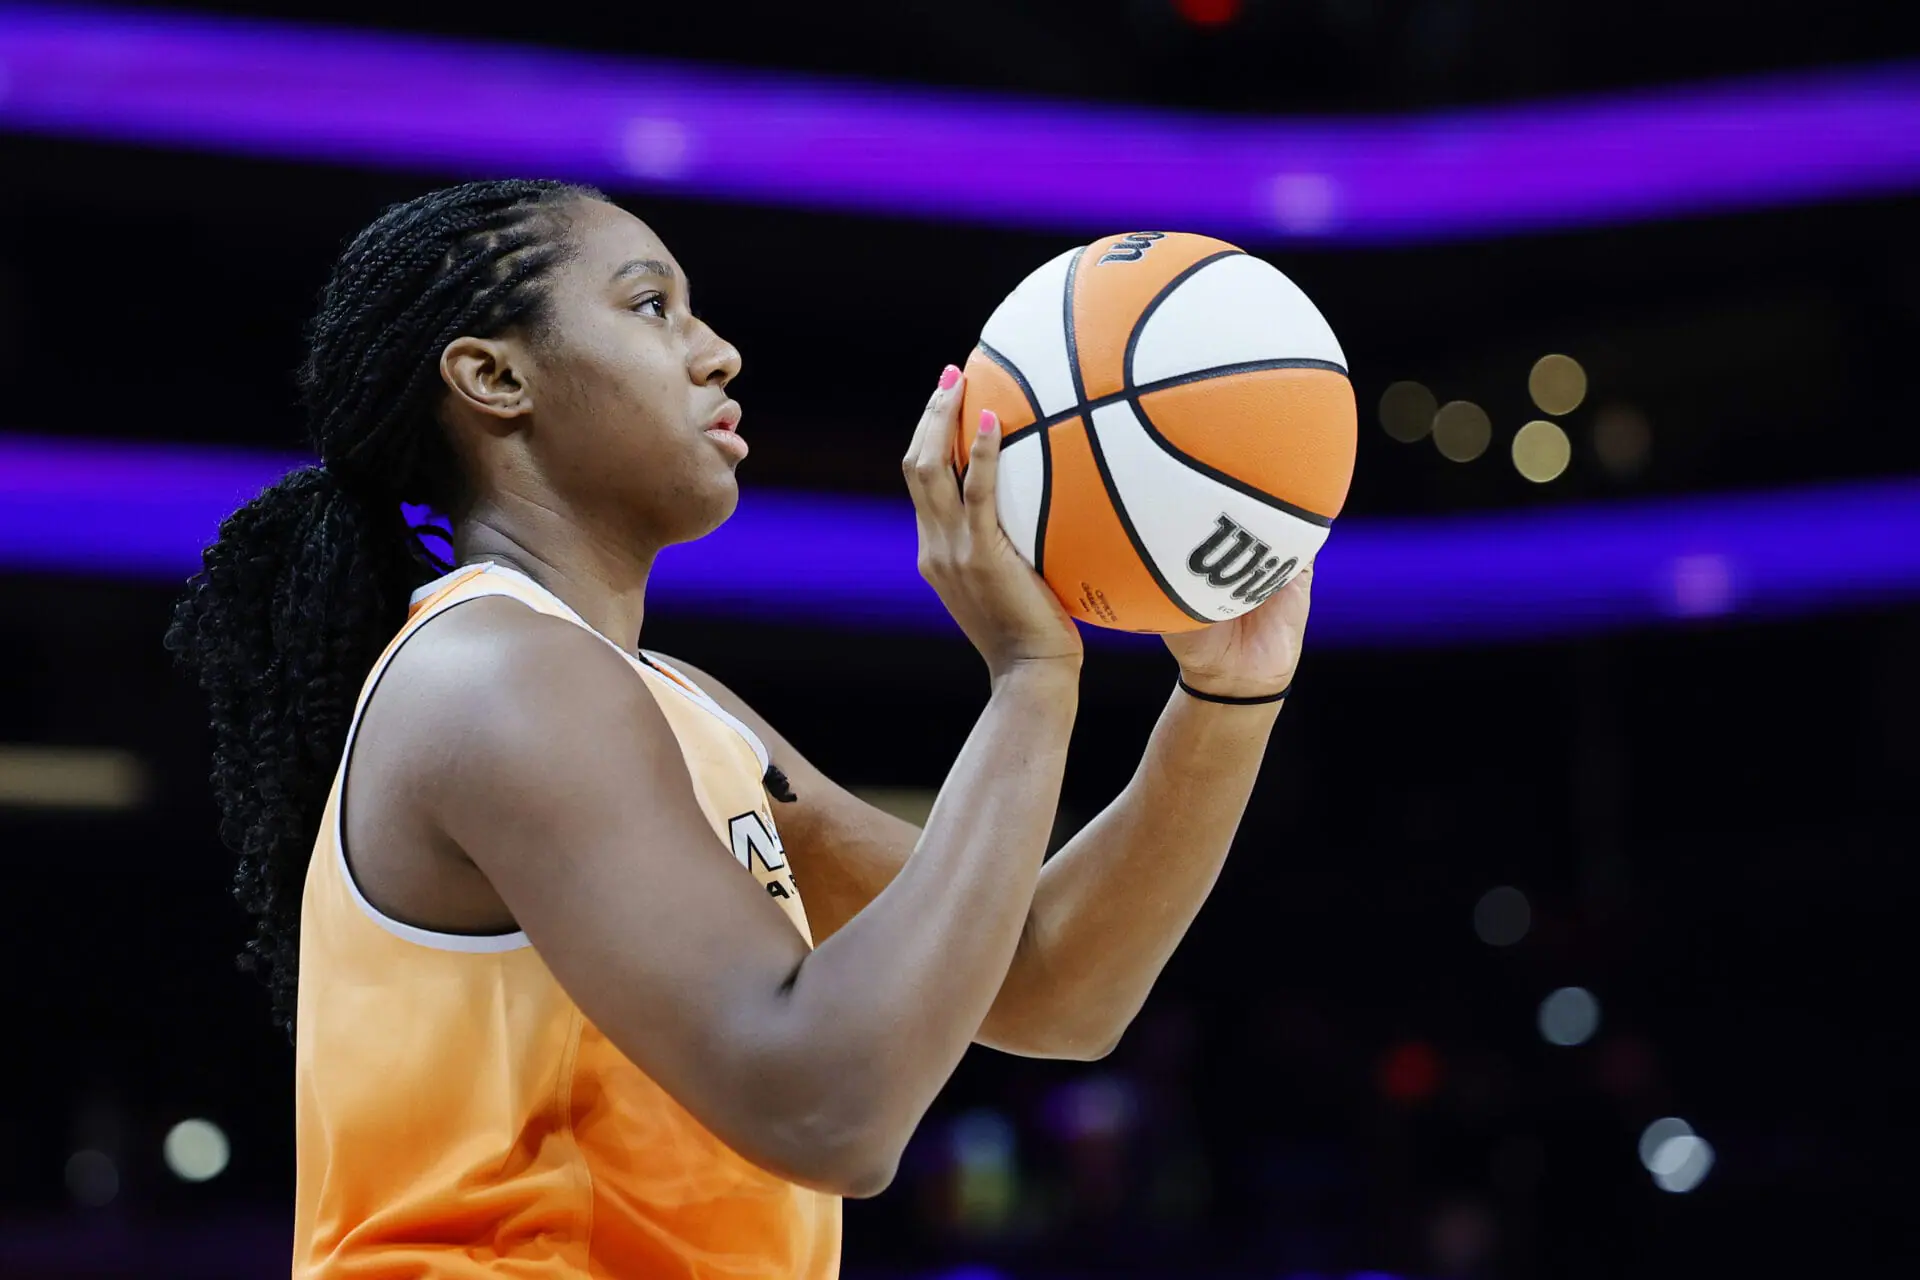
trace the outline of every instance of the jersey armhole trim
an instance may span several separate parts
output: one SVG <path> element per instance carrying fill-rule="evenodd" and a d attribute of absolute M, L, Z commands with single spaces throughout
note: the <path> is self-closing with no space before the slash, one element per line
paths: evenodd
<path fill-rule="evenodd" d="M 479 572 L 515 581 L 546 599 L 563 616 L 611 647 L 640 672 L 662 679 L 680 696 L 713 715 L 740 735 L 756 759 L 763 776 L 771 763 L 770 755 L 764 743 L 751 728 L 718 704 L 694 681 L 651 650 L 631 651 L 595 628 L 556 594 L 520 570 L 497 562 L 489 562 L 479 567 Z M 414 594 L 416 601 L 427 598 L 435 584 L 429 584 Z M 510 595 L 531 607 L 537 607 L 508 589 L 494 593 Z"/>
<path fill-rule="evenodd" d="M 769 751 L 754 730 L 725 709 L 689 677 L 652 650 L 642 650 L 639 655 L 640 659 L 668 678 L 668 682 L 680 693 L 736 731 L 746 742 L 758 761 L 763 774 L 771 763 Z"/>
<path fill-rule="evenodd" d="M 370 680 L 351 721 L 337 776 L 332 832 L 336 868 L 360 911 L 389 934 L 408 942 L 434 950 L 474 954 L 499 954 L 532 946 L 525 931 L 496 934 L 456 934 L 426 929 L 391 917 L 372 904 L 357 883 L 347 855 L 344 816 L 346 806 L 348 769 L 362 718 L 392 661 L 431 619 L 472 600 L 501 596 L 515 599 L 510 591 L 484 588 L 435 608 L 412 621 L 397 642 L 383 655 Z"/>

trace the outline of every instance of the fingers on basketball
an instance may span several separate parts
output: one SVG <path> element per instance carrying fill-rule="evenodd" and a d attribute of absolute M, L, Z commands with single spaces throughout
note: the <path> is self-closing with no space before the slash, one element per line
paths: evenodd
<path fill-rule="evenodd" d="M 998 529 L 995 487 L 998 472 L 1000 437 L 997 419 L 993 419 L 989 428 L 985 420 L 992 418 L 992 410 L 984 410 L 982 428 L 974 432 L 962 476 L 963 498 L 976 534 L 988 534 Z"/>
<path fill-rule="evenodd" d="M 924 409 L 902 463 L 903 473 L 918 507 L 927 514 L 948 514 L 957 504 L 959 496 L 949 458 L 964 383 L 936 391 Z"/>

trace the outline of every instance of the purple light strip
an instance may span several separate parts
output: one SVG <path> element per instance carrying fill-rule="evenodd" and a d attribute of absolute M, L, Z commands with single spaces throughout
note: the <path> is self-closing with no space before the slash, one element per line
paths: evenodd
<path fill-rule="evenodd" d="M 221 1216 L 180 1217 L 158 1222 L 136 1218 L 104 1231 L 82 1211 L 37 1220 L 14 1218 L 0 1223 L 0 1273 L 14 1280 L 83 1274 L 101 1280 L 182 1280 L 252 1280 L 283 1264 L 289 1247 L 289 1223 L 280 1215 L 228 1212 Z M 976 1265 L 945 1268 L 934 1272 L 849 1270 L 845 1280 L 1014 1280 L 1010 1274 L 997 1268 Z M 1375 1271 L 1327 1273 L 1285 1273 L 1281 1280 L 1399 1280 L 1397 1276 Z M 1196 1273 L 1183 1268 L 1181 1280 L 1191 1280 Z"/>
<path fill-rule="evenodd" d="M 1137 226 L 1176 227 L 1254 241 L 1386 243 L 1563 228 L 1905 191 L 1920 186 L 1920 63 L 1505 108 L 1394 118 L 1259 120 L 917 89 L 255 21 L 0 5 L 0 128 L 59 136 L 470 175 L 561 175 L 617 187 L 740 201 L 1054 229 L 1079 237 Z"/>
<path fill-rule="evenodd" d="M 1920 596 L 1920 478 L 1749 495 L 1628 503 L 1466 517 L 1341 520 L 1323 553 L 1316 585 L 1315 634 L 1321 643 L 1398 646 L 1476 639 L 1551 637 L 1726 615 L 1761 616 L 1811 613 L 1863 603 Z M 300 461 L 283 455 L 0 435 L 0 569 L 182 581 L 198 567 L 199 553 L 225 515 Z M 846 626 L 921 629 L 951 626 L 936 598 L 917 575 L 914 525 L 906 501 L 762 490 L 749 486 L 737 515 L 712 536 L 662 556 L 653 581 L 653 599 L 688 614 L 745 615 Z M 804 573 L 775 572 L 797 562 Z"/>

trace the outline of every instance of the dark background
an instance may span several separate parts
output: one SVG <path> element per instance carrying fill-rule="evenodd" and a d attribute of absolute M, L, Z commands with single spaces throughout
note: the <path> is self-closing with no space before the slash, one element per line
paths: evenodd
<path fill-rule="evenodd" d="M 1099 1065 L 1030 1063 L 976 1051 L 928 1120 L 891 1192 L 847 1209 L 849 1275 L 934 1274 L 967 1262 L 1024 1275 L 1765 1276 L 1911 1265 L 1913 980 L 1900 978 L 1913 890 L 1911 798 L 1920 781 L 1920 608 L 1898 600 L 1865 611 L 1759 625 L 1722 621 L 1533 646 L 1310 650 L 1216 895 L 1121 1049 Z M 1257 245 L 1317 299 L 1346 346 L 1363 415 L 1353 517 L 1537 507 L 1919 472 L 1920 201 L 1902 198 L 1485 242 L 1357 251 Z M 0 742 L 124 747 L 152 773 L 146 805 L 112 815 L 1 807 L 0 1276 L 253 1275 L 283 1268 L 291 1197 L 290 1050 L 233 958 L 246 934 L 205 783 L 205 713 L 158 646 L 171 587 L 0 573 Z M 216 4 L 207 8 L 858 76 L 1252 112 L 1404 111 L 1878 60 L 1915 50 L 1892 3 L 1526 5 L 1496 0 L 1249 2 L 1219 28 L 1184 21 L 1169 0 L 627 7 L 551 2 L 511 9 L 474 5 L 423 20 L 388 3 Z M 339 245 L 382 206 L 444 180 L 0 136 L 0 346 L 8 373 L 0 431 L 296 448 L 291 382 L 301 323 Z M 894 493 L 900 444 L 942 363 L 962 357 L 997 299 L 1070 237 L 625 196 L 689 268 L 705 315 L 744 352 L 753 486 Z M 647 641 L 716 671 L 839 779 L 864 787 L 935 787 L 982 703 L 985 682 L 957 634 L 855 633 L 769 615 L 750 627 L 658 613 Z M 1465 467 L 1384 435 L 1372 411 L 1387 383 L 1408 377 L 1484 405 L 1505 428 L 1527 416 L 1526 371 L 1546 351 L 1575 352 L 1592 379 L 1567 475 L 1533 486 L 1495 448 Z M 1095 649 L 1064 799 L 1068 823 L 1096 811 L 1127 778 L 1173 674 L 1150 646 Z M 1718 1163 L 1689 1195 L 1657 1190 L 1634 1151 L 1646 1123 L 1679 1114 L 1714 1144 Z M 233 1140 L 232 1166 L 208 1184 L 180 1183 L 161 1164 L 160 1137 L 182 1116 L 214 1118 Z M 1598 1036 L 1577 1048 L 1545 1044 L 1534 1023 L 1541 997 L 1566 984 L 1591 989 L 1604 1011 Z M 1504 949 L 1475 938 L 1474 903 L 1503 883 L 1529 896 L 1532 932 Z M 1610 471 L 1592 450 L 1598 415 L 1626 409 L 1651 424 L 1644 466 Z M 84 1146 L 114 1156 L 121 1190 L 104 1209 L 74 1205 L 62 1168 Z M 1012 1135 L 1015 1180 L 962 1196 L 952 1153 Z"/>

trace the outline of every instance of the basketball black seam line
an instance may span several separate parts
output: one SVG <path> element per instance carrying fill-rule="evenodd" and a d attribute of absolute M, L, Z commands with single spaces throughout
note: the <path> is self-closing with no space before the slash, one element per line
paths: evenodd
<path fill-rule="evenodd" d="M 1233 490 L 1317 526 L 1330 528 L 1332 519 L 1272 496 L 1182 451 L 1161 433 L 1141 404 L 1140 396 L 1173 384 L 1170 380 L 1162 380 L 1150 387 L 1135 386 L 1134 365 L 1138 344 L 1153 314 L 1186 281 L 1212 264 L 1237 256 L 1246 256 L 1242 250 L 1230 249 L 1217 252 L 1198 260 L 1175 275 L 1143 309 L 1130 331 L 1123 360 L 1123 396 L 1154 443 L 1175 460 Z M 1348 376 L 1347 370 L 1330 361 L 1302 361 L 1284 367 L 1326 367 Z"/>
<path fill-rule="evenodd" d="M 1042 481 L 1035 526 L 1032 561 L 1036 572 L 1044 573 L 1046 527 L 1050 513 L 1051 479 L 1051 458 L 1047 432 L 1043 430 L 1039 435 Z M 1044 410 L 1024 373 L 1012 361 L 983 340 L 978 345 L 983 354 L 1011 377 L 1022 392 L 1036 423 L 1044 416 Z M 1030 430 L 1034 424 L 1003 436 L 1001 444 L 1002 449 Z"/>
<path fill-rule="evenodd" d="M 1244 256 L 1242 250 L 1221 251 L 1190 265 L 1169 282 L 1149 304 L 1130 334 L 1123 363 L 1123 390 L 1088 403 L 1078 357 L 1073 307 L 1077 269 L 1085 252 L 1082 247 L 1070 261 L 1063 291 L 1063 326 L 1068 364 L 1076 401 L 1073 409 L 1043 418 L 1002 438 L 1002 449 L 1029 432 L 1039 430 L 1042 455 L 1043 485 L 1035 545 L 1035 568 L 1039 572 L 1044 561 L 1046 522 L 1050 513 L 1051 461 L 1048 437 L 1051 427 L 1080 416 L 1103 486 L 1138 558 L 1170 601 L 1190 617 L 1207 624 L 1217 620 L 1194 609 L 1164 576 L 1144 545 L 1110 474 L 1093 419 L 1094 409 L 1125 400 L 1152 440 L 1175 460 L 1243 494 L 1316 525 L 1329 528 L 1332 521 L 1265 494 L 1180 452 L 1152 426 L 1138 397 L 1171 387 L 1240 373 L 1280 368 L 1321 368 L 1348 376 L 1348 370 L 1334 362 L 1306 358 L 1253 361 L 1214 367 L 1164 379 L 1139 387 L 1127 386 L 1136 342 L 1147 317 L 1180 283 L 1208 264 L 1232 256 Z M 981 350 L 1015 378 L 1036 413 L 1041 408 L 1018 368 L 983 342 Z"/>
<path fill-rule="evenodd" d="M 1163 574 L 1142 541 L 1113 480 L 1092 417 L 1089 413 L 1085 423 L 1086 436 L 1109 501 L 1140 561 L 1169 600 L 1190 617 L 1202 623 L 1210 623 L 1220 620 L 1195 609 Z"/>
<path fill-rule="evenodd" d="M 1074 316 L 1074 302 L 1078 268 L 1087 249 L 1083 246 L 1071 257 L 1065 276 L 1062 298 L 1063 331 L 1065 340 L 1065 351 L 1075 402 L 1085 401 L 1084 382 L 1078 365 L 1077 338 Z M 1047 525 L 1051 512 L 1051 457 L 1048 425 L 1040 430 L 1043 470 L 1042 511 L 1036 530 L 1034 563 L 1037 572 L 1044 572 Z M 1090 421 L 1087 430 L 1091 439 Z"/>
<path fill-rule="evenodd" d="M 1347 370 L 1334 362 L 1308 358 L 1277 358 L 1214 366 L 1132 387 L 1059 412 L 1008 433 L 1004 442 L 1009 443 L 1036 430 L 1044 430 L 1102 407 L 1190 383 L 1234 376 L 1243 373 L 1294 368 L 1321 369 L 1347 376 Z"/>
<path fill-rule="evenodd" d="M 1133 365 L 1138 343 L 1152 314 L 1189 278 L 1211 264 L 1234 256 L 1247 256 L 1243 250 L 1232 249 L 1218 252 L 1193 263 L 1170 280 L 1143 310 L 1130 332 L 1123 360 L 1123 387 L 1142 392 L 1175 383 L 1175 379 L 1161 379 L 1147 387 L 1137 386 L 1133 380 Z M 1294 361 L 1283 361 L 1268 367 L 1303 367 L 1324 368 L 1350 377 L 1349 369 L 1336 362 L 1302 358 Z M 1240 365 L 1216 366 L 1217 369 L 1237 369 L 1242 366 L 1265 362 L 1240 362 Z M 1207 376 L 1211 370 L 1198 371 L 1200 376 Z M 1195 375 L 1182 375 L 1191 379 Z"/>
<path fill-rule="evenodd" d="M 1051 458 L 1047 432 L 1043 430 L 1038 437 L 1041 458 L 1042 482 L 1036 520 L 1033 551 L 1033 564 L 1036 572 L 1044 573 L 1045 534 L 1050 510 L 1051 478 Z M 1026 377 L 1012 361 L 983 340 L 977 344 L 980 351 L 1014 380 L 1020 389 L 1037 423 L 1043 415 L 1043 408 Z M 1015 439 L 1026 434 L 1035 423 L 1002 437 L 1001 445 L 1002 451 Z"/>
<path fill-rule="evenodd" d="M 1134 356 L 1148 319 L 1181 284 L 1208 265 L 1234 256 L 1249 256 L 1241 249 L 1216 251 L 1181 270 L 1149 301 L 1130 331 L 1123 358 L 1122 390 L 1088 402 L 1078 361 L 1072 307 L 1073 287 L 1082 250 L 1076 254 L 1069 267 L 1063 316 L 1076 404 L 1057 414 L 1043 417 L 1040 404 L 1022 377 L 1021 385 L 1037 420 L 1009 434 L 1008 441 L 1034 430 L 1045 430 L 1071 418 L 1092 413 L 1096 408 L 1178 385 L 1245 372 L 1282 368 L 1319 368 L 1350 377 L 1349 369 L 1336 362 L 1309 358 L 1287 358 L 1241 362 L 1210 367 L 1140 385 L 1132 382 Z M 1019 378 L 1016 367 L 984 343 L 979 344 L 996 362 Z"/>
<path fill-rule="evenodd" d="M 1038 438 L 1041 457 L 1042 483 L 1036 520 L 1033 561 L 1035 571 L 1044 575 L 1046 533 L 1050 514 L 1052 469 L 1049 433 L 1043 430 Z"/>
<path fill-rule="evenodd" d="M 1077 269 L 1087 248 L 1083 247 L 1076 251 L 1068 266 L 1063 291 L 1063 327 L 1066 345 L 1066 353 L 1076 404 L 1084 404 L 1086 397 L 1084 381 L 1078 362 L 1077 337 L 1074 314 L 1075 287 L 1077 282 Z"/>
<path fill-rule="evenodd" d="M 1044 575 L 1046 563 L 1046 517 L 1054 504 L 1054 452 L 1046 443 L 1046 432 L 1041 432 L 1041 508 L 1033 517 L 1033 572 Z M 1033 410 L 1033 422 L 1038 422 L 1044 414 L 1040 396 L 1033 393 L 1033 386 L 1018 365 L 982 341 L 978 351 L 1001 368 L 1027 398 L 1027 409 Z M 1030 423 L 999 440 L 1003 450 L 1018 436 L 1022 436 L 1034 425 Z"/>
<path fill-rule="evenodd" d="M 1100 434 L 1092 422 L 1092 412 L 1087 410 L 1087 446 L 1092 452 L 1092 465 L 1100 474 L 1100 485 L 1106 489 L 1106 502 L 1111 503 L 1136 557 L 1171 602 L 1195 622 L 1214 622 L 1191 605 L 1166 579 L 1140 539 L 1140 531 L 1133 527 L 1133 520 L 1106 465 L 1106 451 L 1100 448 Z M 1073 373 L 1073 399 L 1087 404 L 1087 382 L 1079 369 L 1079 340 L 1073 331 L 1073 284 L 1079 275 L 1079 260 L 1088 250 L 1082 248 L 1068 265 L 1068 281 L 1062 302 L 1068 336 L 1068 367 Z"/>
<path fill-rule="evenodd" d="M 1087 408 L 1084 422 L 1084 431 L 1109 502 L 1138 558 L 1169 600 L 1190 617 L 1205 624 L 1216 620 L 1197 611 L 1174 588 L 1161 572 L 1139 535 L 1113 480 L 1100 444 L 1091 408 Z M 1070 262 L 1063 291 L 1063 319 L 1067 348 L 1066 352 L 1076 400 L 1084 405 L 1087 397 L 1082 373 L 1078 361 L 1077 338 L 1073 315 L 1078 266 L 1086 250 L 1081 248 Z M 1043 441 L 1049 433 L 1042 431 Z"/>
<path fill-rule="evenodd" d="M 1161 304 L 1174 293 L 1181 284 L 1211 264 L 1235 256 L 1245 256 L 1243 250 L 1227 249 L 1206 256 L 1189 265 L 1170 279 L 1148 303 L 1132 325 L 1124 350 L 1122 370 L 1122 389 L 1129 387 L 1133 384 L 1133 364 L 1137 345 L 1148 321 Z"/>
<path fill-rule="evenodd" d="M 1032 413 L 1036 424 L 1045 416 L 1044 410 L 1025 375 L 1010 359 L 982 340 L 977 345 L 982 354 L 1008 374 L 1016 383 L 1023 394 Z"/>
<path fill-rule="evenodd" d="M 1334 519 L 1285 501 L 1256 488 L 1246 482 L 1185 453 L 1162 435 L 1137 397 L 1128 397 L 1128 403 L 1145 432 L 1152 441 L 1178 463 L 1230 489 L 1315 526 L 1330 529 Z"/>

